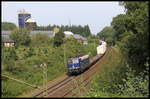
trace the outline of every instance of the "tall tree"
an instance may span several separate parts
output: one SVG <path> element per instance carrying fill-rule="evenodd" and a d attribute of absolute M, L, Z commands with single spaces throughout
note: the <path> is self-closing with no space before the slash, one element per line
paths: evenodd
<path fill-rule="evenodd" d="M 122 18 L 118 16 L 115 18 L 113 20 L 112 24 L 116 32 L 117 30 L 118 34 L 121 30 L 123 34 L 122 35 L 121 41 L 119 44 L 120 47 L 122 51 L 122 53 L 128 57 L 128 61 L 130 65 L 140 69 L 141 70 L 143 69 L 145 65 L 144 65 L 149 57 L 149 33 L 148 29 L 149 25 L 149 17 L 148 6 L 149 2 L 123 2 L 122 4 L 125 8 L 126 9 L 126 13 Z M 120 22 L 122 28 L 119 29 L 114 27 L 119 25 Z M 119 22 L 118 24 L 116 20 L 120 20 Z"/>
<path fill-rule="evenodd" d="M 109 45 L 114 45 L 115 43 L 114 33 L 114 29 L 110 26 L 107 26 L 103 28 L 102 31 L 97 34 L 97 37 L 98 35 L 101 40 L 105 40 Z"/>

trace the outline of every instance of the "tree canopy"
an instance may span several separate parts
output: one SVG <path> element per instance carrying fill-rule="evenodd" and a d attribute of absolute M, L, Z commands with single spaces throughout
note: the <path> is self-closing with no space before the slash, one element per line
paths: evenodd
<path fill-rule="evenodd" d="M 15 28 L 17 29 L 13 30 L 9 36 L 12 40 L 14 40 L 16 46 L 21 45 L 29 45 L 31 41 L 30 35 L 30 31 L 26 28 Z"/>
<path fill-rule="evenodd" d="M 111 21 L 111 26 L 108 27 L 108 26 L 103 29 L 102 31 L 97 34 L 100 38 L 101 39 L 105 38 L 105 40 L 109 45 L 112 42 L 116 45 L 120 47 L 122 53 L 127 57 L 129 65 L 132 67 L 137 67 L 141 70 L 143 69 L 145 65 L 144 65 L 149 57 L 149 30 L 148 32 L 149 23 L 148 2 L 121 2 L 119 3 L 122 7 L 123 5 L 125 8 L 126 13 L 124 14 L 120 14 L 113 18 L 112 23 Z"/>
<path fill-rule="evenodd" d="M 97 34 L 101 40 L 105 40 L 109 45 L 114 45 L 115 38 L 113 37 L 115 37 L 114 34 L 114 29 L 110 26 L 106 26 L 102 31 Z"/>
<path fill-rule="evenodd" d="M 2 28 L 1 26 L 2 30 L 12 30 L 16 28 L 16 25 L 14 23 L 8 22 L 2 22 Z"/>
<path fill-rule="evenodd" d="M 71 25 L 73 26 L 63 25 L 60 26 L 56 25 L 50 25 L 46 26 L 37 26 L 36 30 L 56 30 L 57 32 L 56 28 L 60 30 L 61 31 L 70 31 L 76 34 L 79 34 L 85 37 L 87 37 L 91 35 L 91 33 L 90 29 L 88 25 L 83 26 L 79 25 Z"/>

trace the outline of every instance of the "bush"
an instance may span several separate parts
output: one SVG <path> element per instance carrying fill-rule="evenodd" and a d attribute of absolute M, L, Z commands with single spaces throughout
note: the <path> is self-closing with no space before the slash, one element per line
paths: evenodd
<path fill-rule="evenodd" d="M 6 48 L 2 49 L 2 56 L 4 57 L 2 57 L 4 61 L 4 63 L 7 63 L 7 61 L 12 60 L 17 60 L 18 58 L 16 54 L 15 48 Z"/>
<path fill-rule="evenodd" d="M 119 84 L 120 90 L 120 94 L 121 96 L 136 97 L 148 97 L 149 95 L 149 70 L 148 72 L 149 68 L 149 64 L 147 63 L 146 65 L 147 69 L 143 72 L 142 72 L 138 75 L 136 75 L 136 71 L 131 69 L 131 67 L 127 66 L 126 78 L 123 78 L 122 80 L 124 83 L 120 85 Z"/>

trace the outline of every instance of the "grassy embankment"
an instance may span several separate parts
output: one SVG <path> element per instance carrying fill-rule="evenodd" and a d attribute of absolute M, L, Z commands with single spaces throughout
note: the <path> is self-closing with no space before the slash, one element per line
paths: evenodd
<path fill-rule="evenodd" d="M 119 48 L 113 47 L 113 51 L 110 52 L 108 57 L 105 61 L 100 72 L 94 79 L 91 83 L 92 87 L 87 96 L 88 97 L 148 97 L 149 95 L 149 74 L 148 70 L 149 65 L 148 63 L 144 65 L 147 65 L 147 70 L 146 70 L 138 75 L 136 75 L 135 70 L 132 70 L 128 65 L 126 62 L 126 61 L 122 54 L 120 53 Z"/>

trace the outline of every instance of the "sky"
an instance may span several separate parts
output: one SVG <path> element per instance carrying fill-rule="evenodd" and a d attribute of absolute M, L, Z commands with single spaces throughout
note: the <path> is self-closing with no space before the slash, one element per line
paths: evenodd
<path fill-rule="evenodd" d="M 109 26 L 110 26 L 112 19 L 119 14 L 124 14 L 124 8 L 123 6 L 119 6 L 118 2 L 111 1 L 113 2 L 2 2 L 2 22 L 12 22 L 16 24 L 18 27 L 18 11 L 23 9 L 28 12 L 31 13 L 31 17 L 36 20 L 37 25 L 40 26 L 46 26 L 50 24 L 53 25 L 69 25 L 70 22 L 71 24 L 72 25 L 81 25 L 83 26 L 88 24 L 90 28 L 92 34 L 96 34 L 101 31 L 104 27 Z"/>

